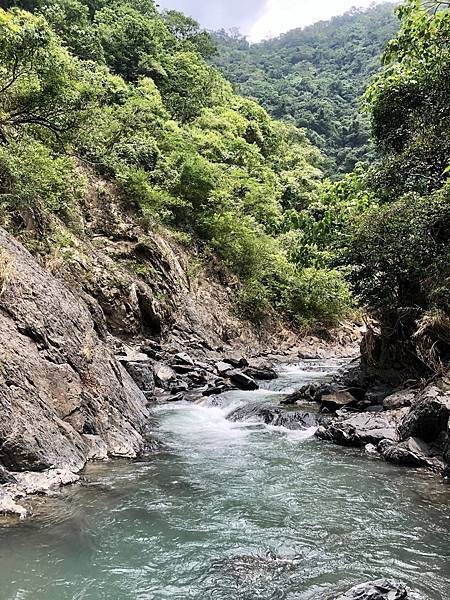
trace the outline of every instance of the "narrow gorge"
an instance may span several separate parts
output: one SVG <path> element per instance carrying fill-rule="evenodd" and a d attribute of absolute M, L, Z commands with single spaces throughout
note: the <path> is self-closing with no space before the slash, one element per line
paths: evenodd
<path fill-rule="evenodd" d="M 161 6 L 150 0 L 0 0 L 0 600 L 446 600 L 450 595 L 450 10 L 447 2 L 411 0 L 359 9 L 253 44 L 235 30 L 210 32 L 168 0 Z M 195 14 L 196 2 L 187 2 L 186 12 Z"/>

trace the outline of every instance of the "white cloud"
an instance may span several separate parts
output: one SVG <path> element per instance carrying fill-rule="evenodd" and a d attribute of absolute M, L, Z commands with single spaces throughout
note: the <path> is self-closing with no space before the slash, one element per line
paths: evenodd
<path fill-rule="evenodd" d="M 295 28 L 306 26 L 321 20 L 328 19 L 332 16 L 342 14 L 353 7 L 367 7 L 374 3 L 374 0 L 267 0 L 263 14 L 254 24 L 247 33 L 250 41 L 255 42 L 270 37 L 274 37 L 282 33 Z"/>

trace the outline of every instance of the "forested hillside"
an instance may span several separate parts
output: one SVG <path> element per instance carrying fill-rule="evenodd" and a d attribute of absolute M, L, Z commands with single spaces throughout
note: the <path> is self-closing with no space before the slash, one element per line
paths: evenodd
<path fill-rule="evenodd" d="M 402 21 L 400 32 L 387 46 L 384 55 L 384 69 L 373 80 L 364 97 L 365 107 L 371 118 L 372 134 L 380 159 L 367 169 L 358 169 L 334 184 L 326 184 L 321 200 L 300 213 L 300 227 L 304 233 L 303 243 L 318 250 L 318 264 L 345 266 L 357 300 L 379 322 L 380 330 L 367 340 L 366 358 L 379 367 L 429 373 L 446 372 L 450 358 L 450 114 L 450 18 L 448 2 L 405 0 L 397 11 Z"/>
<path fill-rule="evenodd" d="M 218 32 L 215 36 L 218 46 L 218 53 L 214 57 L 214 62 L 243 95 L 255 98 L 267 109 L 272 116 L 306 129 L 309 139 L 322 150 L 326 158 L 325 168 L 328 174 L 334 175 L 351 171 L 357 162 L 374 159 L 374 150 L 369 140 L 369 118 L 361 112 L 360 98 L 369 82 L 371 75 L 381 68 L 380 57 L 388 40 L 392 38 L 398 28 L 398 20 L 394 14 L 394 4 L 386 3 L 367 10 L 354 10 L 342 16 L 301 29 L 293 30 L 275 39 L 251 45 L 237 33 Z"/>
<path fill-rule="evenodd" d="M 217 69 L 207 63 L 215 51 L 211 38 L 193 21 L 176 12 L 159 13 L 152 1 L 132 0 L 117 2 L 70 0 L 33 0 L 25 2 L 4 2 L 0 14 L 0 192 L 2 225 L 42 255 L 72 244 L 72 235 L 89 235 L 80 224 L 78 214 L 82 205 L 89 220 L 93 195 L 99 195 L 97 177 L 114 185 L 114 198 L 105 195 L 103 204 L 116 200 L 150 240 L 161 228 L 175 236 L 198 260 L 215 265 L 217 275 L 224 269 L 240 283 L 235 305 L 239 314 L 261 324 L 276 313 L 295 326 L 336 323 L 351 309 L 350 285 L 356 301 L 382 324 L 382 348 L 372 346 L 371 355 L 393 364 L 391 356 L 432 371 L 439 369 L 449 350 L 449 230 L 448 166 L 450 161 L 449 88 L 449 11 L 447 3 L 405 0 L 398 11 L 402 28 L 384 52 L 384 68 L 372 82 L 363 99 L 379 160 L 334 182 L 322 179 L 320 152 L 294 124 L 273 120 L 257 102 L 238 96 Z M 334 50 L 332 81 L 340 82 L 347 116 L 335 112 L 331 120 L 356 122 L 357 84 L 342 75 L 344 69 L 355 69 L 360 87 L 375 65 L 382 40 L 395 25 L 386 6 L 350 16 L 304 30 L 316 55 L 330 47 L 329 39 L 351 40 L 342 52 Z M 250 51 L 287 46 L 297 38 L 298 31 Z M 144 263 L 132 266 L 140 278 L 150 281 L 153 276 Z M 310 77 L 310 85 L 322 90 L 326 70 Z M 308 103 L 317 92 L 302 93 L 299 87 L 297 101 Z M 325 109 L 316 126 L 326 128 L 330 125 Z M 283 71 L 281 63 L 269 64 L 268 73 Z M 159 302 L 171 301 L 160 294 Z"/>
<path fill-rule="evenodd" d="M 348 292 L 339 272 L 317 270 L 313 264 L 297 262 L 291 210 L 305 208 L 320 188 L 320 153 L 294 125 L 275 121 L 257 103 L 234 94 L 230 84 L 206 60 L 215 50 L 210 38 L 195 22 L 174 11 L 160 15 L 152 1 L 126 0 L 112 3 L 101 0 L 30 0 L 1 2 L 6 10 L 0 10 L 0 187 L 2 224 L 18 235 L 34 233 L 39 239 L 35 246 L 44 251 L 54 237 L 55 219 L 70 228 L 79 205 L 91 192 L 85 172 L 87 167 L 118 186 L 123 204 L 150 235 L 161 224 L 176 233 L 181 241 L 207 261 L 214 255 L 243 283 L 237 301 L 237 310 L 257 321 L 275 308 L 295 323 L 333 322 L 348 306 Z"/>

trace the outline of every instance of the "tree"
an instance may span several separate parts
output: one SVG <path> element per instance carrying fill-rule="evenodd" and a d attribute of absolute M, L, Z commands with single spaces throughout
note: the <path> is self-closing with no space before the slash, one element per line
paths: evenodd
<path fill-rule="evenodd" d="M 216 91 L 220 94 L 221 79 L 214 69 L 206 64 L 197 53 L 185 51 L 180 51 L 171 55 L 166 54 L 164 58 L 164 74 L 159 80 L 159 85 L 166 106 L 174 118 L 182 122 L 189 122 L 200 114 L 202 109 L 212 105 L 215 100 L 214 96 Z"/>
<path fill-rule="evenodd" d="M 85 60 L 94 60 L 100 63 L 104 61 L 103 50 L 91 21 L 88 7 L 82 2 L 78 0 L 47 0 L 40 3 L 38 13 L 43 15 L 52 28 L 64 41 L 71 53 Z"/>
<path fill-rule="evenodd" d="M 273 117 L 306 129 L 306 133 L 310 141 L 321 149 L 325 157 L 324 167 L 327 174 L 337 178 L 337 174 L 351 172 L 358 162 L 375 159 L 374 149 L 369 139 L 370 129 L 367 114 L 360 115 L 360 99 L 372 75 L 381 68 L 380 56 L 386 43 L 398 30 L 398 21 L 395 17 L 392 4 L 385 3 L 365 11 L 353 11 L 325 22 L 317 23 L 303 29 L 295 29 L 274 39 L 251 45 L 241 36 L 234 33 L 216 32 L 215 37 L 219 50 L 213 61 L 236 86 L 237 90 L 244 95 L 256 99 Z"/>
<path fill-rule="evenodd" d="M 128 81 L 135 81 L 141 76 L 151 76 L 155 77 L 164 73 L 160 60 L 166 46 L 170 41 L 170 34 L 164 23 L 157 15 L 156 9 L 150 4 L 134 0 L 134 2 L 120 2 L 111 6 L 108 5 L 95 12 L 94 23 L 100 43 L 103 49 L 106 62 L 113 72 L 122 76 Z"/>
<path fill-rule="evenodd" d="M 5 143 L 20 127 L 43 133 L 50 132 L 58 139 L 63 139 L 79 119 L 83 110 L 88 106 L 92 93 L 82 68 L 60 45 L 56 36 L 43 18 L 15 9 L 9 12 L 0 9 L 0 137 Z"/>
<path fill-rule="evenodd" d="M 183 49 L 195 51 L 204 58 L 210 58 L 217 53 L 217 47 L 209 33 L 201 28 L 197 21 L 175 10 L 163 11 L 163 18 L 170 32 L 179 43 Z"/>
<path fill-rule="evenodd" d="M 450 153 L 450 49 L 448 41 L 450 36 L 450 10 L 441 2 L 429 2 L 424 4 L 418 0 L 407 0 L 398 10 L 403 25 L 397 37 L 388 44 L 384 57 L 385 70 L 373 81 L 365 96 L 366 106 L 370 110 L 373 135 L 378 148 L 384 160 L 374 182 L 386 200 L 408 191 L 414 191 L 425 194 L 440 187 L 448 175 L 445 170 L 448 165 Z"/>

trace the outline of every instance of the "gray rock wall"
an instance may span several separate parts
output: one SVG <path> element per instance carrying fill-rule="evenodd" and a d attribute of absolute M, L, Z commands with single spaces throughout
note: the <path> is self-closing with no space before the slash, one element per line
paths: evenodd
<path fill-rule="evenodd" d="M 116 360 L 108 347 L 97 335 L 91 315 L 84 303 L 73 295 L 62 283 L 43 269 L 27 250 L 5 231 L 0 229 L 1 266 L 0 323 L 0 462 L 10 471 L 41 470 L 51 467 L 65 468 L 75 471 L 81 469 L 88 458 L 111 456 L 135 456 L 144 448 L 149 419 L 145 398 L 125 370 Z"/>

